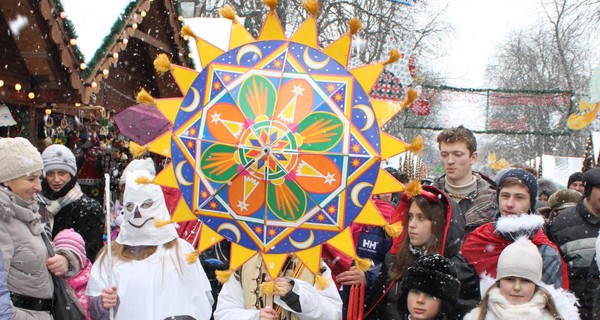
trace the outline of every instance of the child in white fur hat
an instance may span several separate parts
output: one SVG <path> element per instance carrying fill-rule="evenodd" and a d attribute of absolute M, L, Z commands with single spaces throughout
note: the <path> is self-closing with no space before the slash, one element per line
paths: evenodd
<path fill-rule="evenodd" d="M 520 238 L 505 248 L 500 255 L 497 268 L 497 280 L 484 276 L 481 283 L 482 292 L 485 292 L 479 306 L 465 316 L 463 320 L 493 320 L 497 319 L 508 320 L 537 319 L 550 320 L 554 319 L 573 320 L 579 319 L 575 296 L 571 293 L 562 289 L 558 289 L 541 281 L 543 261 L 537 247 L 529 240 L 525 238 Z"/>

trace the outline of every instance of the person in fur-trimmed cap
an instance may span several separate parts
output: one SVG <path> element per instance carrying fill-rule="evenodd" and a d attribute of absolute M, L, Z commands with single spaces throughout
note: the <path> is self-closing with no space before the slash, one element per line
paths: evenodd
<path fill-rule="evenodd" d="M 413 266 L 409 267 L 406 274 L 401 283 L 401 287 L 403 291 L 398 307 L 403 319 L 422 320 L 437 320 L 454 319 L 454 310 L 459 294 L 461 285 L 457 277 L 457 272 L 454 266 L 450 260 L 438 254 L 421 256 Z"/>
<path fill-rule="evenodd" d="M 556 319 L 569 320 L 579 320 L 579 314 L 576 306 L 577 300 L 573 294 L 563 289 L 557 289 L 553 286 L 545 284 L 542 280 L 543 261 L 536 245 L 524 237 L 518 239 L 503 250 L 498 260 L 497 273 L 495 280 L 486 275 L 482 281 L 482 289 L 485 293 L 479 306 L 465 316 L 463 320 L 494 320 L 498 319 L 509 320 L 533 319 L 550 320 Z"/>
<path fill-rule="evenodd" d="M 544 224 L 544 217 L 533 213 L 537 200 L 538 189 L 536 178 L 524 169 L 514 168 L 505 172 L 499 181 L 498 198 L 499 211 L 492 222 L 483 225 L 475 230 L 465 239 L 461 252 L 468 262 L 472 264 L 478 274 L 488 273 L 495 277 L 498 259 L 502 250 L 512 243 L 518 238 L 523 236 L 530 239 L 538 248 L 543 260 L 543 268 L 542 279 L 545 283 L 552 284 L 556 287 L 568 289 L 569 279 L 566 272 L 566 266 L 556 245 L 548 239 L 542 228 Z"/>
<path fill-rule="evenodd" d="M 561 190 L 553 194 L 548 200 L 549 213 L 547 217 L 550 222 L 563 210 L 572 207 L 576 206 L 581 197 L 581 193 L 575 190 L 571 189 L 564 189 L 566 190 Z"/>

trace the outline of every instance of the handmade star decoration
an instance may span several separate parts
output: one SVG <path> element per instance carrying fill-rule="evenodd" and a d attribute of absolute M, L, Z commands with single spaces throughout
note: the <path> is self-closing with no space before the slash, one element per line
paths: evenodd
<path fill-rule="evenodd" d="M 224 51 L 195 35 L 190 29 L 184 29 L 184 34 L 195 39 L 203 68 L 200 72 L 171 64 L 165 55 L 159 56 L 154 63 L 159 72 L 171 72 L 182 93 L 180 98 L 157 99 L 156 105 L 172 124 L 173 129 L 148 144 L 148 150 L 172 159 L 171 164 L 157 175 L 155 182 L 162 185 L 179 188 L 183 196 L 172 218 L 175 222 L 198 219 L 203 222 L 198 248 L 198 253 L 225 239 L 231 241 L 230 268 L 234 270 L 257 254 L 261 254 L 272 278 L 276 277 L 288 256 L 293 253 L 314 273 L 318 275 L 322 244 L 328 243 L 351 257 L 357 258 L 349 227 L 352 222 L 383 226 L 388 224 L 372 202 L 370 195 L 401 191 L 403 186 L 385 170 L 380 168 L 381 161 L 408 150 L 418 151 L 422 146 L 422 139 L 409 144 L 381 131 L 381 127 L 401 110 L 403 104 L 369 98 L 368 94 L 386 65 L 398 59 L 398 52 L 392 51 L 387 61 L 347 70 L 352 35 L 362 27 L 357 18 L 350 21 L 350 31 L 325 48 L 318 48 L 316 14 L 318 9 L 316 0 L 306 2 L 305 7 L 311 14 L 288 40 L 274 10 L 277 1 L 264 1 L 270 8 L 260 35 L 255 40 L 237 20 L 231 7 L 222 9 L 221 14 L 232 21 L 229 51 Z"/>

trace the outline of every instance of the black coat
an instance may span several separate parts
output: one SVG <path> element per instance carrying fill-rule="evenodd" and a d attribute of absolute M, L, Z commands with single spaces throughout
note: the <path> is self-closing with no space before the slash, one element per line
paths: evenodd
<path fill-rule="evenodd" d="M 600 218 L 589 211 L 582 201 L 586 198 L 582 197 L 575 207 L 571 207 L 561 211 L 558 216 L 554 218 L 548 229 L 548 236 L 558 247 L 568 269 L 569 285 L 570 289 L 576 296 L 581 304 L 580 309 L 581 318 L 585 320 L 591 318 L 593 299 L 593 294 L 598 286 L 599 282 L 597 269 L 594 258 L 595 254 L 595 243 L 600 227 Z"/>
<path fill-rule="evenodd" d="M 65 229 L 72 228 L 81 235 L 85 242 L 86 255 L 93 263 L 98 252 L 103 246 L 103 239 L 105 223 L 105 215 L 102 207 L 99 202 L 85 195 L 84 196 L 62 208 L 54 217 L 54 223 L 51 236 L 55 237 L 57 233 Z"/>

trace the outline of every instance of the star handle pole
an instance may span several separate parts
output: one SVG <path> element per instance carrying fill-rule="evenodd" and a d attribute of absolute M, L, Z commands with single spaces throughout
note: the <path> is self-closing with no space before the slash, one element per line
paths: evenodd
<path fill-rule="evenodd" d="M 108 286 L 112 288 L 112 265 L 111 258 L 112 260 L 111 235 L 111 205 L 110 182 L 110 175 L 107 173 L 104 174 L 105 180 L 105 199 L 106 215 L 105 222 L 107 239 L 106 237 L 107 255 L 107 264 Z M 114 309 L 111 307 L 109 310 L 109 319 L 114 320 Z"/>

